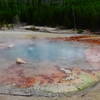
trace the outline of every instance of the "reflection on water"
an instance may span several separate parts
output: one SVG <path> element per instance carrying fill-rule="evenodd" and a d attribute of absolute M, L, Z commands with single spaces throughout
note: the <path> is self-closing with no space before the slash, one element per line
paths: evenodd
<path fill-rule="evenodd" d="M 41 62 L 46 61 L 48 61 L 56 63 L 59 65 L 63 66 L 64 67 L 75 67 L 90 68 L 91 66 L 88 62 L 86 58 L 86 54 L 85 54 L 87 49 L 90 48 L 92 48 L 87 45 L 81 44 L 76 42 L 72 43 L 74 42 L 67 42 L 61 41 L 53 42 L 52 40 L 52 42 L 44 40 L 39 41 L 37 40 L 31 41 L 31 40 L 29 41 L 25 40 L 27 41 L 16 43 L 16 44 L 14 48 L 6 49 L 1 49 L 0 52 L 0 60 L 3 61 L 9 62 L 11 61 L 15 61 L 17 57 L 23 58 L 31 62 L 31 63 L 35 63 L 37 61 Z"/>

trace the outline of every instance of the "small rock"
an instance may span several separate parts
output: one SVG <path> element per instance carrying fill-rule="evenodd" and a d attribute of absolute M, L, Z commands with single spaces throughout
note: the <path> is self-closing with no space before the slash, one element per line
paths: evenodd
<path fill-rule="evenodd" d="M 65 72 L 67 74 L 71 74 L 72 72 L 70 70 L 63 68 L 60 69 L 60 70 Z"/>
<path fill-rule="evenodd" d="M 75 77 L 73 76 L 69 76 L 68 78 L 67 76 L 65 80 L 75 80 Z"/>
<path fill-rule="evenodd" d="M 9 43 L 8 48 L 10 48 L 14 47 L 14 44 L 10 44 Z"/>
<path fill-rule="evenodd" d="M 16 61 L 17 64 L 26 64 L 26 63 L 23 59 L 19 58 L 17 58 Z"/>

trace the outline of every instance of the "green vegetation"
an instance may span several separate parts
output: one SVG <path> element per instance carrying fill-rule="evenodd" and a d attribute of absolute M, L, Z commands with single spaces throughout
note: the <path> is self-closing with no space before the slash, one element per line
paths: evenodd
<path fill-rule="evenodd" d="M 18 21 L 23 22 L 29 24 L 42 25 L 59 26 L 66 26 L 66 28 L 72 28 L 76 26 L 78 28 L 89 28 L 94 29 L 99 27 L 100 19 L 100 0 L 58 0 L 58 3 L 57 0 L 0 0 L 0 22 L 1 24 L 6 23 L 17 23 Z"/>
<path fill-rule="evenodd" d="M 80 29 L 78 29 L 77 32 L 78 33 L 80 34 L 84 32 L 84 30 Z"/>

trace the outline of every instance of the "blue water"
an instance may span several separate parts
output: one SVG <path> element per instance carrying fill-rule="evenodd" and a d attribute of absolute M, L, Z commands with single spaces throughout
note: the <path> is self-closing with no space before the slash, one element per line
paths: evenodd
<path fill-rule="evenodd" d="M 58 62 L 60 64 L 71 66 L 80 66 L 82 65 L 83 67 L 86 62 L 85 55 L 85 50 L 89 47 L 80 44 L 76 42 L 77 43 L 70 42 L 66 42 L 62 41 L 54 42 L 52 40 L 52 42 L 44 40 L 38 41 L 33 40 L 35 41 L 30 41 L 20 42 L 15 44 L 15 47 L 11 48 L 1 49 L 0 52 L 0 60 L 1 58 L 3 59 L 11 61 L 15 61 L 17 57 L 18 58 L 26 59 L 31 62 L 40 61 L 45 61 Z"/>

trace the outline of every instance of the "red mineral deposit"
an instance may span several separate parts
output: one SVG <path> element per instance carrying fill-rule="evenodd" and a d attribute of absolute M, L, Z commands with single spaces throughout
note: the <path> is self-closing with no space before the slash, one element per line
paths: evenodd
<path fill-rule="evenodd" d="M 76 36 L 66 37 L 62 37 L 52 38 L 49 40 L 55 40 L 56 42 L 56 40 L 69 41 L 76 41 L 85 43 L 94 44 L 100 45 L 100 38 L 92 36 L 91 34 L 91 36 L 87 35 L 83 35 L 81 36 Z"/>
<path fill-rule="evenodd" d="M 93 47 L 86 50 L 85 55 L 86 55 L 87 63 L 88 61 L 90 65 L 95 69 L 100 69 L 100 47 L 96 46 L 98 47 Z"/>
<path fill-rule="evenodd" d="M 8 68 L 3 70 L 3 71 L 0 75 L 0 84 L 4 84 L 6 85 L 8 84 L 13 85 L 20 88 L 26 88 L 31 87 L 37 84 L 44 85 L 48 84 L 49 83 L 51 84 L 60 82 L 66 75 L 64 72 L 60 71 L 60 69 L 56 67 L 53 66 L 48 68 L 47 69 L 46 67 L 44 72 L 44 68 L 37 68 L 37 69 L 25 67 L 16 65 L 13 65 L 9 67 Z M 46 74 L 45 72 L 46 70 Z M 36 72 L 38 73 L 35 73 Z"/>

